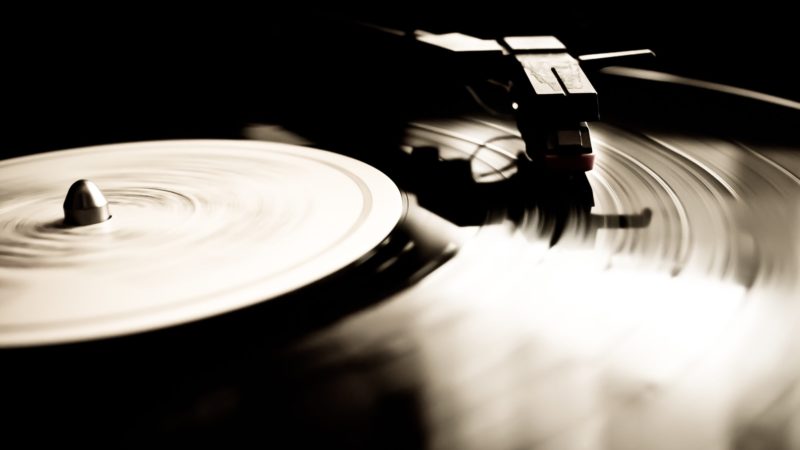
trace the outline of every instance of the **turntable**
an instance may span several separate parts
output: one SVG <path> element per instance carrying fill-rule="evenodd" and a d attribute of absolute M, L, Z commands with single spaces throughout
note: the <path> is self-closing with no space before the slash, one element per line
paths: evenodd
<path fill-rule="evenodd" d="M 243 111 L 257 110 L 231 136 L 227 122 L 212 131 L 166 132 L 158 111 L 156 125 L 123 144 L 68 136 L 59 148 L 34 136 L 18 153 L 39 152 L 0 161 L 0 343 L 4 362 L 3 389 L 10 432 L 34 444 L 51 440 L 92 445 L 250 445 L 418 448 L 800 448 L 796 318 L 800 267 L 800 162 L 794 130 L 800 103 L 761 92 L 652 69 L 646 50 L 579 57 L 553 37 L 520 38 L 401 30 L 327 20 L 312 37 L 280 29 L 290 46 L 276 51 L 276 66 L 293 68 L 273 75 L 268 86 L 243 100 Z M 318 51 L 354 47 L 361 41 L 385 56 Z M 326 71 L 325 83 L 312 83 L 336 61 L 348 70 Z"/>

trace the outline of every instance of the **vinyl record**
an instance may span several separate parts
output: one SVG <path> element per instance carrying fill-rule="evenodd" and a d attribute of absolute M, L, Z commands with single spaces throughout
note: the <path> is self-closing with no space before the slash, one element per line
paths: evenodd
<path fill-rule="evenodd" d="M 200 140 L 196 141 L 161 141 L 91 147 L 47 153 L 3 161 L 0 165 L 0 269 L 0 346 L 58 343 L 132 333 L 205 318 L 273 298 L 316 281 L 354 262 L 381 242 L 398 222 L 404 208 L 400 192 L 390 179 L 372 167 L 348 157 L 303 147 L 260 142 Z M 91 179 L 108 198 L 111 220 L 87 226 L 65 226 L 62 203 L 70 185 L 78 179 Z"/>

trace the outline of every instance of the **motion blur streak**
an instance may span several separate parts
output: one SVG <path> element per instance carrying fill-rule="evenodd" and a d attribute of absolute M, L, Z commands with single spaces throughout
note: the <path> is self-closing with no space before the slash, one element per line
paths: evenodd
<path fill-rule="evenodd" d="M 387 341 L 413 370 L 381 375 L 422 390 L 421 407 L 429 443 L 433 448 L 660 449 L 759 448 L 800 448 L 800 358 L 800 305 L 797 301 L 800 245 L 800 165 L 796 150 L 669 134 L 634 134 L 606 125 L 592 127 L 598 162 L 590 177 L 596 204 L 591 214 L 633 214 L 649 207 L 653 221 L 645 228 L 587 230 L 585 217 L 573 217 L 557 245 L 550 247 L 542 212 L 530 209 L 522 220 L 482 226 L 450 262 L 414 287 L 324 333 L 344 348 L 341 358 L 351 362 L 385 351 Z M 503 125 L 488 128 L 476 122 L 448 124 L 447 130 L 479 128 L 462 134 L 493 139 L 506 133 Z M 441 154 L 474 151 L 474 142 L 463 143 L 451 132 Z M 521 144 L 508 137 L 491 141 L 504 154 L 515 154 Z M 417 127 L 417 140 L 437 128 Z M 311 349 L 323 344 L 313 338 L 305 344 Z M 482 161 L 492 160 L 487 150 Z"/>
<path fill-rule="evenodd" d="M 614 66 L 600 69 L 605 74 L 652 81 L 690 86 L 748 98 L 794 109 L 800 110 L 800 102 L 798 102 L 760 92 L 728 85 L 674 75 L 656 71 L 635 68 Z"/>

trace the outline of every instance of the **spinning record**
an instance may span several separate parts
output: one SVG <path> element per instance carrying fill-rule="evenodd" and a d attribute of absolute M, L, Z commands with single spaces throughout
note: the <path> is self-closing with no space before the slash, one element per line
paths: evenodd
<path fill-rule="evenodd" d="M 198 140 L 194 141 L 164 141 L 98 146 L 40 154 L 0 162 L 0 300 L 0 347 L 66 342 L 127 334 L 201 319 L 267 300 L 312 283 L 350 264 L 379 244 L 392 230 L 403 213 L 401 193 L 389 178 L 366 164 L 344 156 L 298 146 L 259 142 Z M 65 224 L 62 205 L 70 185 L 81 179 L 91 180 L 107 199 L 109 220 L 87 225 Z"/>

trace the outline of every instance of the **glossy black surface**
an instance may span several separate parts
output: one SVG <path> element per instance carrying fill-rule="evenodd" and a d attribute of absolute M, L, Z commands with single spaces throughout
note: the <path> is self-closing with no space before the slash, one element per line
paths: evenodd
<path fill-rule="evenodd" d="M 78 50 L 76 63 L 55 43 L 53 53 L 62 55 L 51 83 L 24 85 L 34 92 L 4 139 L 12 154 L 126 139 L 249 136 L 248 123 L 277 124 L 314 145 L 356 156 L 385 171 L 420 204 L 386 247 L 346 273 L 275 302 L 184 327 L 100 342 L 50 348 L 3 350 L 3 384 L 11 430 L 29 439 L 120 446 L 253 443 L 280 446 L 484 448 L 794 448 L 800 446 L 798 409 L 797 310 L 800 237 L 800 156 L 795 128 L 799 111 L 712 92 L 598 74 L 593 77 L 605 122 L 592 128 L 598 166 L 583 180 L 550 180 L 513 161 L 522 146 L 510 117 L 488 117 L 446 70 L 433 70 L 434 62 L 397 44 L 291 14 L 287 23 L 270 16 L 271 27 L 242 26 L 233 34 L 171 40 L 162 48 L 159 36 L 144 37 L 144 49 L 160 48 L 154 55 L 135 51 L 142 43 L 124 33 L 128 46 L 99 63 L 99 50 Z M 675 21 L 687 16 L 675 11 L 655 23 L 599 22 L 577 6 L 549 22 L 550 13 L 537 20 L 547 34 L 565 29 L 565 42 L 582 41 L 594 52 L 607 42 L 630 48 L 664 45 L 667 55 L 662 67 L 693 76 L 718 75 L 714 81 L 737 82 L 791 97 L 793 82 L 779 75 L 766 81 L 761 70 L 730 72 L 719 67 L 756 48 L 771 61 L 788 46 L 769 47 L 782 35 L 781 23 L 746 47 L 738 33 L 752 18 L 734 11 L 734 22 L 711 22 L 710 15 L 681 22 L 688 33 L 674 41 Z M 498 29 L 539 33 L 533 22 L 502 10 L 444 22 L 486 33 Z M 433 28 L 440 13 L 424 18 L 401 14 L 392 20 Z M 208 27 L 197 22 L 188 36 Z M 71 114 L 80 102 L 88 112 Z M 432 146 L 440 159 L 424 156 Z M 71 76 L 64 63 L 79 67 Z M 93 42 L 94 32 L 79 39 Z"/>

